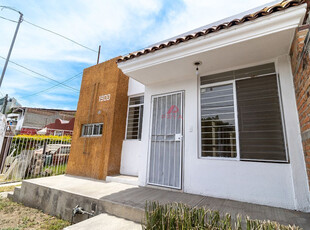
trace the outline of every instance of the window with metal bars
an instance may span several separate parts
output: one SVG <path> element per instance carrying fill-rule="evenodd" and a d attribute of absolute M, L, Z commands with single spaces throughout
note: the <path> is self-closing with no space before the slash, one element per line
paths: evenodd
<path fill-rule="evenodd" d="M 278 78 L 275 72 L 275 68 L 273 63 L 222 73 L 200 77 L 200 88 L 201 144 L 201 157 L 219 157 L 234 158 L 242 160 L 257 161 L 288 162 L 288 157 L 286 151 L 279 93 Z"/>
<path fill-rule="evenodd" d="M 235 123 L 234 101 L 233 94 L 233 84 L 225 84 L 223 85 L 201 88 L 201 155 L 204 157 L 236 157 L 236 146 Z"/>
<path fill-rule="evenodd" d="M 129 140 L 141 140 L 142 124 L 143 118 L 143 114 L 144 96 L 136 96 L 134 97 L 130 97 L 129 100 L 128 109 L 127 120 L 126 135 L 126 139 Z"/>
<path fill-rule="evenodd" d="M 102 134 L 103 127 L 103 123 L 94 123 L 92 124 L 83 124 L 82 127 L 82 131 L 81 136 L 84 137 L 97 136 L 101 136 Z"/>

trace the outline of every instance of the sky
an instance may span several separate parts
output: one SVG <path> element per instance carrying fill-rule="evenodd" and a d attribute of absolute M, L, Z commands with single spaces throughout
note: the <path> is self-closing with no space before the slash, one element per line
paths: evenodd
<path fill-rule="evenodd" d="M 96 51 L 101 44 L 100 62 L 141 49 L 158 42 L 196 28 L 270 2 L 270 0 L 233 0 L 212 1 L 207 0 L 86 0 L 0 0 L 0 6 L 9 6 L 23 13 L 25 19 L 21 24 L 11 56 L 10 60 L 36 72 L 36 74 L 13 63 L 9 63 L 0 91 L 0 98 L 6 94 L 17 99 L 23 106 L 43 108 L 76 109 L 78 101 L 83 69 L 96 64 L 97 60 L 97 53 L 88 49 L 79 46 L 65 39 L 33 26 L 29 22 L 50 30 L 54 31 Z M 6 59 L 17 23 L 0 18 L 0 71 L 2 71 Z M 0 13 L 0 17 L 8 18 L 14 21 L 18 20 L 19 14 L 11 10 L 3 9 Z M 65 83 L 68 87 L 61 85 L 51 79 L 61 82 L 70 79 Z M 41 76 L 41 75 L 47 76 L 50 80 Z"/>

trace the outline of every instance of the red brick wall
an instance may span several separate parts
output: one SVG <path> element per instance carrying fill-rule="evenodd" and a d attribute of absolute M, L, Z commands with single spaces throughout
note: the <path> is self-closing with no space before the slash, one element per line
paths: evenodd
<path fill-rule="evenodd" d="M 301 131 L 303 146 L 305 158 L 308 177 L 309 184 L 310 186 L 310 62 L 310 44 L 308 45 L 308 49 L 305 45 L 305 39 L 307 35 L 309 29 L 309 25 L 303 25 L 298 28 L 295 35 L 295 38 L 292 44 L 291 51 L 291 57 L 292 71 L 294 75 L 294 79 L 295 91 Z M 303 53 L 303 50 L 309 50 L 309 51 Z"/>

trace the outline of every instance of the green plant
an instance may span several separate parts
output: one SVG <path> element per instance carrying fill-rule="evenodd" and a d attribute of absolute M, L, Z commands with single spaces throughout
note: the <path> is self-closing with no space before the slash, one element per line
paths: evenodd
<path fill-rule="evenodd" d="M 240 230 L 244 229 L 249 230 L 300 230 L 300 228 L 295 226 L 285 226 L 275 222 L 268 221 L 252 220 L 248 217 L 244 219 L 244 225 L 242 225 L 242 217 L 238 215 L 234 221 L 230 214 L 221 215 L 219 211 L 214 211 L 196 207 L 192 208 L 184 204 L 178 203 L 161 205 L 157 202 L 148 203 L 147 201 L 145 208 L 145 214 L 146 220 L 143 229 L 149 230 L 153 229 L 160 230 L 179 230 L 183 229 L 196 230 Z"/>
<path fill-rule="evenodd" d="M 64 228 L 70 225 L 70 223 L 64 220 L 63 220 L 53 217 L 54 218 L 50 218 L 46 220 L 45 221 L 40 228 L 40 229 L 51 230 L 59 230 Z"/>
<path fill-rule="evenodd" d="M 43 168 L 43 172 L 45 172 L 47 169 L 50 173 L 50 175 L 55 176 L 53 175 L 58 175 L 65 174 L 66 170 L 67 164 L 59 164 L 61 165 L 51 166 L 46 166 Z"/>

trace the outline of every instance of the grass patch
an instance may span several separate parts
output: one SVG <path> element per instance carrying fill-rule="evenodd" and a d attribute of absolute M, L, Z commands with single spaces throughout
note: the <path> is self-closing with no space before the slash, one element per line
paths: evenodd
<path fill-rule="evenodd" d="M 0 187 L 0 194 L 2 192 L 6 192 L 13 191 L 15 187 L 22 185 L 20 184 L 17 185 L 5 186 Z"/>
<path fill-rule="evenodd" d="M 249 230 L 301 230 L 301 228 L 294 226 L 285 226 L 276 222 L 268 221 L 253 220 L 247 217 L 243 220 L 241 216 L 237 216 L 235 220 L 233 220 L 230 214 L 221 215 L 218 211 L 207 210 L 203 208 L 192 208 L 183 204 L 168 204 L 162 205 L 157 202 L 146 203 L 145 213 L 146 215 L 146 222 L 143 226 L 143 229 L 148 230 L 154 229 L 159 230 L 177 230 L 181 229 L 198 230 L 240 230 L 244 229 Z"/>
<path fill-rule="evenodd" d="M 62 165 L 54 166 L 46 166 L 43 168 L 43 172 L 47 172 L 48 171 L 50 175 L 54 175 L 52 176 L 58 175 L 65 174 L 66 170 L 67 164 L 60 164 Z"/>
<path fill-rule="evenodd" d="M 20 204 L 13 202 L 6 198 L 0 198 L 0 230 L 13 230 L 32 229 L 37 230 L 41 229 L 48 230 L 60 230 L 70 225 L 70 223 L 59 218 L 52 216 L 46 214 L 39 210 L 31 208 L 26 207 Z"/>

